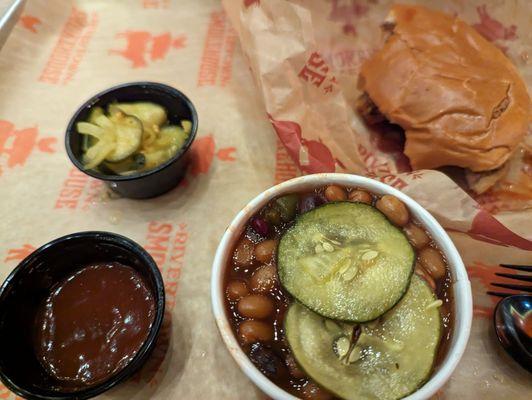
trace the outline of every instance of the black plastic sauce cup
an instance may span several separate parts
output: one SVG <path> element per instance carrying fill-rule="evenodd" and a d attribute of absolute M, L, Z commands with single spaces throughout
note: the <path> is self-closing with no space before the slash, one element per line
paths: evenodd
<path fill-rule="evenodd" d="M 54 400 L 85 399 L 98 395 L 130 377 L 146 360 L 155 346 L 164 316 L 165 298 L 163 279 L 156 264 L 150 255 L 140 246 L 128 238 L 110 232 L 80 232 L 61 237 L 39 248 L 20 263 L 7 278 L 0 289 L 0 369 L 0 378 L 6 387 L 18 395 L 28 399 Z M 51 288 L 78 269 L 89 264 L 101 262 L 118 262 L 131 267 L 143 276 L 155 299 L 155 318 L 148 337 L 132 360 L 120 371 L 106 380 L 93 386 L 81 389 L 63 389 L 61 383 L 48 374 L 36 357 L 34 343 L 36 311 L 49 294 Z"/>
<path fill-rule="evenodd" d="M 148 198 L 160 195 L 174 188 L 185 175 L 188 162 L 188 151 L 195 137 L 198 125 L 198 118 L 195 108 L 190 100 L 180 91 L 164 84 L 151 82 L 134 82 L 116 86 L 99 93 L 91 98 L 78 109 L 67 126 L 65 141 L 67 154 L 75 166 L 83 172 L 95 178 L 105 181 L 112 190 L 125 197 L 132 198 Z M 138 101 L 152 102 L 164 107 L 168 115 L 168 119 L 171 124 L 179 125 L 181 120 L 189 120 L 192 124 L 191 131 L 185 143 L 171 159 L 153 169 L 125 176 L 106 174 L 94 169 L 85 169 L 81 161 L 82 153 L 82 135 L 77 132 L 76 123 L 86 121 L 93 107 L 104 107 L 113 102 L 140 102 Z"/>

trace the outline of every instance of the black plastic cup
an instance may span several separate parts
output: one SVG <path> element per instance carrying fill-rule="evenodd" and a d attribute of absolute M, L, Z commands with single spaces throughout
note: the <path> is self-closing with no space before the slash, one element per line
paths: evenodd
<path fill-rule="evenodd" d="M 56 400 L 77 399 L 86 399 L 98 395 L 130 377 L 146 360 L 155 346 L 164 316 L 165 298 L 163 279 L 156 264 L 150 255 L 140 246 L 128 238 L 110 232 L 80 232 L 61 237 L 39 248 L 21 262 L 8 277 L 0 288 L 0 364 L 0 378 L 6 387 L 18 395 L 28 399 Z M 133 359 L 119 372 L 99 384 L 78 390 L 62 389 L 61 383 L 48 374 L 36 357 L 34 343 L 36 311 L 50 292 L 51 288 L 77 269 L 85 265 L 100 262 L 119 262 L 133 268 L 143 276 L 155 299 L 155 318 L 147 338 Z"/>
<path fill-rule="evenodd" d="M 132 198 L 148 198 L 157 196 L 167 192 L 176 186 L 185 175 L 188 162 L 188 151 L 195 137 L 198 125 L 198 118 L 195 108 L 190 100 L 180 91 L 164 84 L 151 82 L 134 82 L 116 86 L 99 93 L 91 98 L 78 109 L 67 126 L 65 140 L 66 150 L 70 159 L 77 168 L 88 175 L 106 182 L 112 190 L 125 197 Z M 136 101 L 144 101 L 156 103 L 164 107 L 167 112 L 170 123 L 179 124 L 181 120 L 189 120 L 192 124 L 191 132 L 183 146 L 171 159 L 151 170 L 125 176 L 106 174 L 94 169 L 85 169 L 81 161 L 82 153 L 82 136 L 76 131 L 76 123 L 87 120 L 92 107 L 105 107 L 112 102 L 134 102 Z"/>

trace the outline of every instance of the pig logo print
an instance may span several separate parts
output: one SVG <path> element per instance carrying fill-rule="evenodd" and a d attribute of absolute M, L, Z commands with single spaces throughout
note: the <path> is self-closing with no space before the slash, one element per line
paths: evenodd
<path fill-rule="evenodd" d="M 234 155 L 236 148 L 232 147 L 223 148 L 216 151 L 215 141 L 212 135 L 211 135 L 196 139 L 191 149 L 192 157 L 190 171 L 191 175 L 195 176 L 208 173 L 215 158 L 216 158 L 222 161 L 230 162 L 234 162 L 236 159 Z"/>
<path fill-rule="evenodd" d="M 508 47 L 497 41 L 512 41 L 517 39 L 517 27 L 514 25 L 506 26 L 501 22 L 491 16 L 488 12 L 486 5 L 483 5 L 476 8 L 480 19 L 480 23 L 474 24 L 474 28 L 483 36 L 488 40 L 492 42 L 498 42 L 495 44 L 502 52 L 507 53 Z"/>
<path fill-rule="evenodd" d="M 28 30 L 33 33 L 37 33 L 37 30 L 36 26 L 41 24 L 42 22 L 40 19 L 34 16 L 28 15 L 24 15 L 20 17 L 19 21 L 23 28 L 24 28 Z"/>
<path fill-rule="evenodd" d="M 331 11 L 329 17 L 330 20 L 343 23 L 342 29 L 344 34 L 353 36 L 357 33 L 355 25 L 355 20 L 360 17 L 366 14 L 368 10 L 368 6 L 356 0 L 332 0 Z"/>
<path fill-rule="evenodd" d="M 0 160 L 6 160 L 5 165 L 10 169 L 19 166 L 24 166 L 31 153 L 36 149 L 41 152 L 48 153 L 55 153 L 53 146 L 58 139 L 52 137 L 38 138 L 38 128 L 34 127 L 16 130 L 14 125 L 10 122 L 5 120 L 0 120 Z M 0 168 L 0 176 L 2 171 Z"/>
<path fill-rule="evenodd" d="M 477 7 L 477 12 L 481 22 L 473 25 L 477 31 L 487 39 L 491 41 L 502 40 L 515 40 L 517 37 L 517 28 L 514 24 L 508 27 L 505 26 L 499 21 L 490 16 L 487 9 L 486 5 L 481 6 Z"/>
<path fill-rule="evenodd" d="M 270 117 L 270 120 L 281 141 L 294 161 L 296 162 L 303 173 L 310 174 L 324 172 L 335 172 L 337 162 L 341 167 L 342 165 L 339 160 L 335 160 L 331 152 L 327 146 L 320 141 L 308 140 L 302 137 L 301 128 L 297 123 L 289 121 L 276 121 Z"/>
<path fill-rule="evenodd" d="M 127 31 L 115 35 L 119 39 L 125 39 L 126 43 L 125 48 L 120 50 L 113 49 L 109 50 L 109 54 L 118 55 L 130 61 L 132 68 L 142 68 L 147 66 L 148 62 L 152 62 L 164 59 L 171 49 L 180 49 L 185 47 L 186 43 L 186 38 L 183 34 L 173 37 L 171 33 L 167 32 L 159 35 L 154 35 L 146 31 Z"/>

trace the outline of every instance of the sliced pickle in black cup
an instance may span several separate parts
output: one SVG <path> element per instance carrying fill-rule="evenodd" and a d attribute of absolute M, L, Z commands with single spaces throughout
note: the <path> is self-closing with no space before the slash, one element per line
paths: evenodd
<path fill-rule="evenodd" d="M 133 82 L 113 87 L 97 94 L 88 100 L 75 112 L 66 129 L 65 144 L 68 156 L 76 167 L 84 173 L 92 177 L 106 182 L 111 189 L 125 197 L 140 199 L 154 197 L 167 192 L 176 186 L 185 175 L 190 159 L 190 150 L 198 128 L 198 118 L 194 107 L 190 100 L 180 91 L 164 84 L 152 82 Z M 83 155 L 98 142 L 96 138 L 81 134 L 76 129 L 79 122 L 94 123 L 98 117 L 103 116 L 110 118 L 115 114 L 121 114 L 138 118 L 143 123 L 140 147 L 132 154 L 118 161 L 103 160 L 97 167 L 87 168 Z M 156 130 L 167 125 L 180 125 L 187 134 L 184 142 L 172 132 L 163 139 L 175 138 L 174 150 L 171 154 L 152 147 L 158 136 Z M 140 153 L 144 154 L 142 163 L 136 157 Z M 147 122 L 144 127 L 144 122 L 139 116 L 145 118 Z M 109 151 L 107 145 L 102 150 Z M 165 125 L 159 125 L 164 121 Z"/>
<path fill-rule="evenodd" d="M 167 114 L 165 109 L 161 105 L 150 102 L 133 102 L 131 103 L 111 103 L 108 107 L 108 112 L 112 115 L 120 112 L 134 116 L 143 122 L 148 127 L 161 126 L 167 122 Z"/>
<path fill-rule="evenodd" d="M 140 146 L 143 132 L 142 123 L 138 118 L 121 113 L 117 113 L 108 117 L 104 115 L 100 115 L 90 116 L 95 122 L 77 122 L 77 131 L 81 134 L 95 139 L 96 143 L 83 142 L 86 148 L 83 159 L 87 168 L 93 168 L 97 166 L 104 160 L 111 162 L 118 162 L 124 160 L 135 152 Z"/>

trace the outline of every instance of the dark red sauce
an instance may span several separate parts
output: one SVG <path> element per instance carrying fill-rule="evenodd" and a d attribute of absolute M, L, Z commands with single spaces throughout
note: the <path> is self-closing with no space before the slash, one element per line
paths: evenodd
<path fill-rule="evenodd" d="M 133 268 L 117 263 L 104 263 L 86 266 L 75 272 L 54 287 L 37 313 L 36 322 L 35 348 L 39 361 L 50 374 L 59 381 L 72 388 L 91 386 L 105 380 L 123 369 L 135 356 L 147 338 L 154 320 L 155 312 L 155 301 L 152 294 L 144 280 Z"/>

